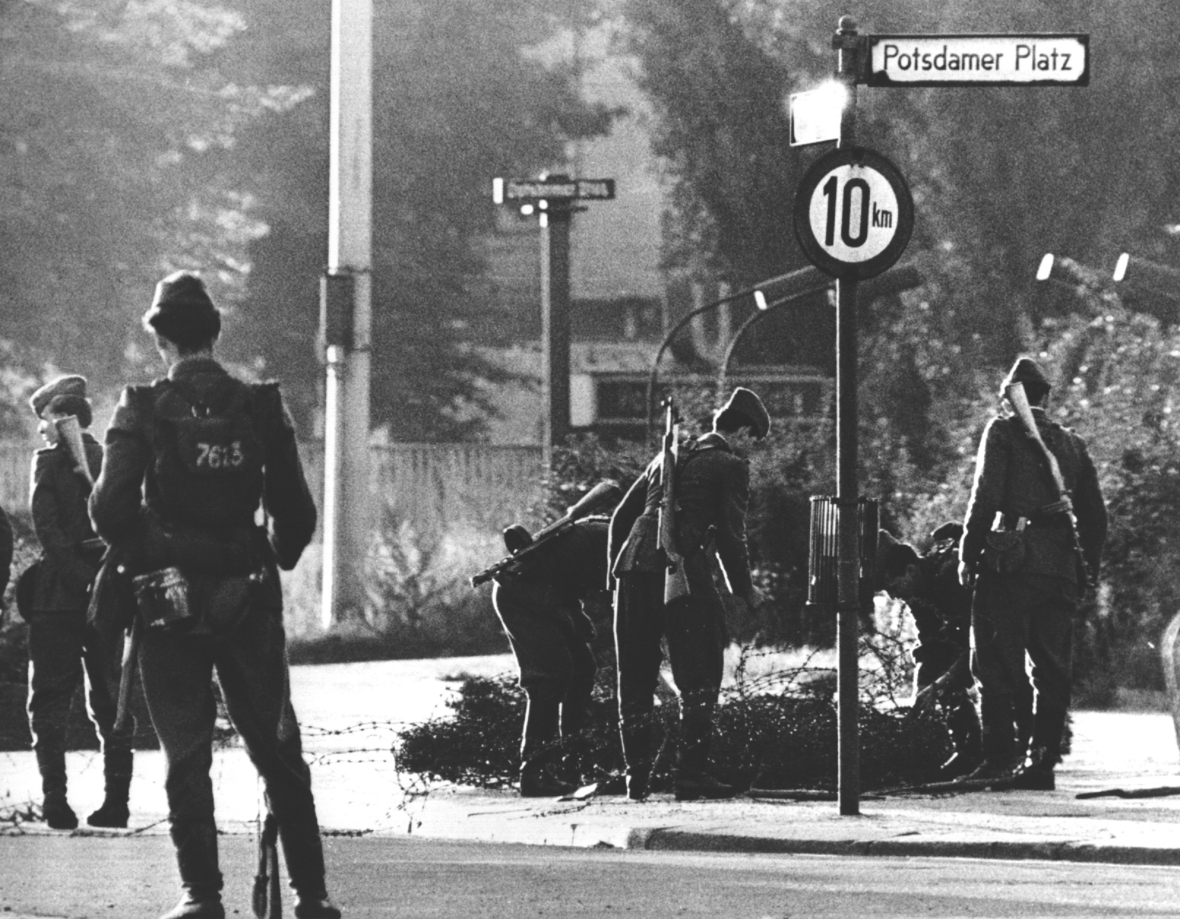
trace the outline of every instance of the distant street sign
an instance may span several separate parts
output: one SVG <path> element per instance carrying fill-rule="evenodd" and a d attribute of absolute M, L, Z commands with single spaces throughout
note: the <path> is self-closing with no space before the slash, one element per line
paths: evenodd
<path fill-rule="evenodd" d="M 1089 34 L 1006 34 L 886 35 L 866 35 L 869 54 L 867 75 L 861 82 L 870 87 L 926 86 L 999 86 L 1016 85 L 1039 86 L 1086 86 L 1089 82 Z"/>
<path fill-rule="evenodd" d="M 557 199 L 578 200 L 611 200 L 615 198 L 615 183 L 613 179 L 568 179 L 522 180 L 495 178 L 493 182 L 493 199 L 495 203 L 503 203 L 507 201 L 529 201 L 541 199 L 553 200 Z"/>
<path fill-rule="evenodd" d="M 830 152 L 816 161 L 805 174 L 796 193 L 794 204 L 794 227 L 799 243 L 812 262 L 825 273 L 840 279 L 866 279 L 881 273 L 894 264 L 907 246 L 913 227 L 913 201 L 904 178 L 890 161 L 874 151 L 859 147 L 845 147 Z"/>
<path fill-rule="evenodd" d="M 845 88 L 839 83 L 814 90 L 790 95 L 789 102 L 790 126 L 790 146 L 799 146 L 839 140 L 842 113 L 848 97 Z"/>

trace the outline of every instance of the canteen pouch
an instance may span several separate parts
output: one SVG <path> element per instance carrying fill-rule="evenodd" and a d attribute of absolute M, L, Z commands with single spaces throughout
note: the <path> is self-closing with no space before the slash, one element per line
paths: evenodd
<path fill-rule="evenodd" d="M 183 573 L 177 567 L 169 567 L 134 577 L 133 584 L 138 613 L 145 628 L 157 631 L 175 632 L 188 630 L 196 623 L 197 617 L 191 608 L 189 585 Z"/>
<path fill-rule="evenodd" d="M 1023 530 L 994 530 L 987 533 L 982 557 L 985 567 L 992 572 L 1003 574 L 1016 572 L 1022 569 L 1026 554 L 1026 548 Z"/>

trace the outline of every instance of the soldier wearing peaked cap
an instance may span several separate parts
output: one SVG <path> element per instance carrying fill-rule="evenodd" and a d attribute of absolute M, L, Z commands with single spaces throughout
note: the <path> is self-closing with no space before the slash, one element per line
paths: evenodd
<path fill-rule="evenodd" d="M 90 500 L 91 519 L 130 573 L 140 577 L 139 622 L 143 629 L 138 661 L 147 703 L 166 758 L 170 826 L 184 895 L 165 919 L 225 919 L 210 769 L 215 706 L 210 683 L 215 669 L 230 717 L 265 785 L 269 825 L 277 825 L 295 898 L 296 919 L 339 919 L 340 911 L 327 899 L 323 851 L 308 765 L 302 756 L 300 731 L 290 697 L 278 569 L 291 570 L 313 536 L 317 515 L 298 452 L 295 431 L 276 383 L 249 384 L 233 377 L 212 356 L 222 320 L 199 275 L 179 271 L 161 280 L 143 321 L 168 369 L 166 376 L 147 386 L 127 386 L 106 433 L 106 460 Z M 255 522 L 261 505 L 266 524 Z"/>
<path fill-rule="evenodd" d="M 1021 383 L 1040 439 L 1055 459 L 1076 519 L 1076 541 L 1073 521 L 1063 505 L 1048 458 L 1017 413 L 1002 412 L 989 422 L 981 440 L 960 548 L 960 578 L 965 586 L 975 585 L 972 607 L 972 671 L 980 690 L 984 761 L 969 778 L 1011 780 L 1017 788 L 1052 789 L 1071 695 L 1072 626 L 1085 584 L 1085 569 L 1096 579 L 1108 519 L 1094 464 L 1081 437 L 1047 417 L 1046 411 L 1051 385 L 1036 361 L 1026 357 L 1017 360 L 999 393 L 1006 409 L 1014 408 L 1008 397 L 1008 384 Z M 1013 733 L 1013 696 L 1025 677 L 1025 653 L 1031 661 L 1035 703 L 1032 737 L 1028 750 L 1016 749 Z"/>
<path fill-rule="evenodd" d="M 770 429 L 770 418 L 757 394 L 740 386 L 714 415 L 712 429 L 681 452 L 675 471 L 677 545 L 682 555 L 691 594 L 664 608 L 665 557 L 658 538 L 661 456 L 657 456 L 629 490 L 611 519 L 609 557 L 615 589 L 615 635 L 617 652 L 620 730 L 626 764 L 628 797 L 638 801 L 646 797 L 652 764 L 652 715 L 661 659 L 660 639 L 666 636 L 673 677 L 680 697 L 681 735 L 675 782 L 676 798 L 683 800 L 732 797 L 736 790 L 711 776 L 707 768 L 714 710 L 720 691 L 725 641 L 724 609 L 714 578 L 714 560 L 719 558 L 731 590 L 744 603 L 758 603 L 760 598 L 751 580 L 746 533 L 749 469 L 741 454 L 753 439 L 763 439 Z"/>
<path fill-rule="evenodd" d="M 65 749 L 71 699 L 85 677 L 87 710 L 102 744 L 106 796 L 103 805 L 87 818 L 90 826 L 125 827 L 129 818 L 128 801 L 132 774 L 134 721 L 116 731 L 115 720 L 121 631 L 101 629 L 87 621 L 88 592 L 103 550 L 88 518 L 87 503 L 93 478 L 98 475 L 104 451 L 88 431 L 92 414 L 85 377 L 70 375 L 57 378 L 34 392 L 29 405 L 40 420 L 39 431 L 48 446 L 34 453 L 30 502 L 34 530 L 42 549 L 24 615 L 29 621 L 29 688 L 28 709 L 33 745 L 41 775 L 44 798 L 43 817 L 50 828 L 73 829 L 79 821 L 68 803 Z M 82 470 L 55 423 L 72 416 L 77 419 L 87 470 Z"/>

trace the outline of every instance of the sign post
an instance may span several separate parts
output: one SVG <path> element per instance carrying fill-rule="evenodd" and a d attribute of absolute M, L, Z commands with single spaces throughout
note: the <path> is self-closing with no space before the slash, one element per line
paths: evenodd
<path fill-rule="evenodd" d="M 824 100 L 820 90 L 791 97 L 792 146 L 837 139 L 838 148 L 816 161 L 805 174 L 795 197 L 794 228 L 801 247 L 816 266 L 837 279 L 837 547 L 839 795 L 840 814 L 857 815 L 859 794 L 857 618 L 859 599 L 859 565 L 857 467 L 857 284 L 891 267 L 903 251 L 912 233 L 913 206 L 908 187 L 897 169 L 878 153 L 856 146 L 856 86 L 861 84 L 873 87 L 986 86 L 1087 86 L 1089 81 L 1089 35 L 1079 33 L 904 35 L 858 35 L 856 20 L 842 16 L 832 42 L 837 54 L 836 78 L 845 90 L 838 137 L 832 138 L 831 119 L 823 113 L 840 103 Z"/>
<path fill-rule="evenodd" d="M 553 446 L 563 441 L 570 432 L 570 235 L 572 214 L 583 208 L 574 203 L 580 200 L 612 200 L 615 195 L 614 179 L 573 179 L 562 174 L 535 180 L 493 179 L 493 200 L 495 204 L 516 203 L 524 215 L 537 214 L 541 230 L 542 370 L 546 407 L 542 441 L 543 462 L 547 471 L 551 466 Z"/>

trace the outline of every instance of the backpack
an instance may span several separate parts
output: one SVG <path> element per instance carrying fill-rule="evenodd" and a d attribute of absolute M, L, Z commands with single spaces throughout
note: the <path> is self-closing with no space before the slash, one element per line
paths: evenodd
<path fill-rule="evenodd" d="M 175 524 L 211 528 L 219 528 L 252 523 L 263 492 L 264 448 L 257 431 L 251 387 L 235 380 L 208 404 L 194 397 L 176 381 L 165 380 L 158 384 L 154 400 L 154 471 L 162 518 Z"/>

